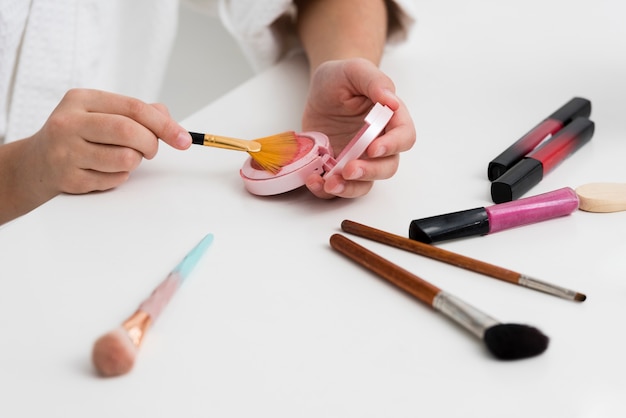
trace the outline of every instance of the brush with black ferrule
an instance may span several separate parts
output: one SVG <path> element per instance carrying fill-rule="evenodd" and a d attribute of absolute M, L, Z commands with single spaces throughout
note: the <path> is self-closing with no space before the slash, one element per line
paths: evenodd
<path fill-rule="evenodd" d="M 504 324 L 461 300 L 365 248 L 340 234 L 333 234 L 330 239 L 330 244 L 332 248 L 417 298 L 419 300 L 429 305 L 466 329 L 484 342 L 488 349 L 496 358 L 504 360 L 513 360 L 531 357 L 541 354 L 547 349 L 549 338 L 536 328 L 527 325 L 515 324 Z"/>
<path fill-rule="evenodd" d="M 298 151 L 299 147 L 295 131 L 288 131 L 274 135 L 253 140 L 247 140 L 216 135 L 205 133 L 189 132 L 192 138 L 193 144 L 225 149 L 247 152 L 250 156 L 261 168 L 274 174 L 280 171 L 282 167 L 291 162 Z"/>

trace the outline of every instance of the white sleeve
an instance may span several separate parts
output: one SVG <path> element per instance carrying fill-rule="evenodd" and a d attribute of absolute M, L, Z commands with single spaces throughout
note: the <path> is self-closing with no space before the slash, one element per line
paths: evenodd
<path fill-rule="evenodd" d="M 270 66 L 290 52 L 300 48 L 295 31 L 294 19 L 295 15 L 295 7 L 292 0 L 218 0 L 218 15 L 227 29 L 234 37 L 255 70 L 259 71 Z M 390 0 L 391 21 L 389 41 L 396 41 L 406 38 L 414 19 L 413 0 Z"/>
<path fill-rule="evenodd" d="M 235 38 L 255 70 L 261 70 L 271 65 L 281 58 L 286 52 L 292 48 L 295 34 L 289 23 L 292 23 L 295 9 L 291 0 L 220 0 L 218 13 L 226 28 Z"/>

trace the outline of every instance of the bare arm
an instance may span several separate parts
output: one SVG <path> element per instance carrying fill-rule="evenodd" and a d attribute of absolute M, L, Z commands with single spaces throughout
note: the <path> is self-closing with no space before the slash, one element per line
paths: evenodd
<path fill-rule="evenodd" d="M 347 163 L 340 175 L 334 175 L 327 178 L 314 173 L 306 181 L 306 185 L 315 196 L 326 199 L 336 197 L 353 198 L 367 194 L 375 181 L 390 178 L 395 174 L 399 164 L 399 154 L 410 149 L 415 141 L 415 131 L 412 119 L 404 104 L 396 95 L 394 82 L 378 68 L 390 28 L 397 24 L 394 2 L 381 0 L 296 0 L 298 35 L 307 55 L 311 71 L 311 80 L 307 101 L 302 119 L 303 131 L 320 131 L 328 136 L 336 156 L 343 149 L 360 127 L 366 114 L 377 101 L 388 106 L 394 111 L 394 115 L 382 135 L 369 145 L 365 157 Z"/>
<path fill-rule="evenodd" d="M 297 24 L 299 37 L 307 54 L 312 71 L 325 61 L 354 58 L 365 58 L 378 65 L 380 61 L 386 40 L 388 27 L 388 16 L 386 2 L 382 0 L 297 0 L 298 16 Z"/>
<path fill-rule="evenodd" d="M 32 171 L 27 168 L 31 165 L 28 156 L 30 153 L 31 141 L 23 140 L 0 146 L 0 225 L 28 212 L 52 198 L 54 194 L 47 192 L 35 178 L 36 177 Z"/>
<path fill-rule="evenodd" d="M 156 104 L 147 104 L 132 98 L 96 90 L 75 89 L 68 92 L 40 130 L 31 137 L 0 146 L 0 225 L 30 211 L 61 193 L 77 194 L 110 189 L 123 183 L 144 158 L 151 159 L 157 153 L 159 138 L 177 149 L 187 149 L 191 143 L 190 135 L 172 119 L 164 106 Z"/>

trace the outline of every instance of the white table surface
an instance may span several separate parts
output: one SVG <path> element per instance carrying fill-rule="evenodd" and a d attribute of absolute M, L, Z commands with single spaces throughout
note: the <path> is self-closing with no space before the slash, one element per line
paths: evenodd
<path fill-rule="evenodd" d="M 158 156 L 140 167 L 126 184 L 111 192 L 60 197 L 0 229 L 0 417 L 456 417 L 626 417 L 626 340 L 624 333 L 626 286 L 626 212 L 603 214 L 577 212 L 563 218 L 483 236 L 442 243 L 442 247 L 588 294 L 588 301 L 576 303 L 515 286 L 362 239 L 353 239 L 503 321 L 535 325 L 551 338 L 549 350 L 535 358 L 511 362 L 494 360 L 481 342 L 440 315 L 330 249 L 328 239 L 347 218 L 406 236 L 411 219 L 491 204 L 486 169 L 490 159 L 574 95 L 591 99 L 596 130 L 593 140 L 551 172 L 529 194 L 598 181 L 626 181 L 626 7 L 619 1 L 432 2 L 418 1 L 418 22 L 411 42 L 389 51 L 381 67 L 394 79 L 415 120 L 419 142 L 403 157 L 396 177 L 379 183 L 367 196 L 357 200 L 319 201 L 303 190 L 267 199 L 246 193 L 238 173 L 246 154 L 199 147 L 180 153 L 163 145 Z M 295 58 L 260 75 L 184 120 L 185 127 L 233 136 L 255 137 L 298 128 L 307 82 L 303 61 Z M 206 232 L 215 233 L 214 244 L 148 334 L 131 374 L 110 380 L 97 377 L 89 360 L 93 340 L 125 319 Z"/>

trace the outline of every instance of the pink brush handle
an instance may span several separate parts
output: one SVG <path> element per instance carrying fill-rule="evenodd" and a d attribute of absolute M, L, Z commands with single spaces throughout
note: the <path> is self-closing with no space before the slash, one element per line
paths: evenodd
<path fill-rule="evenodd" d="M 139 307 L 139 310 L 148 313 L 153 323 L 159 315 L 167 305 L 178 288 L 181 282 L 180 276 L 178 272 L 172 272 L 151 294 Z"/>

